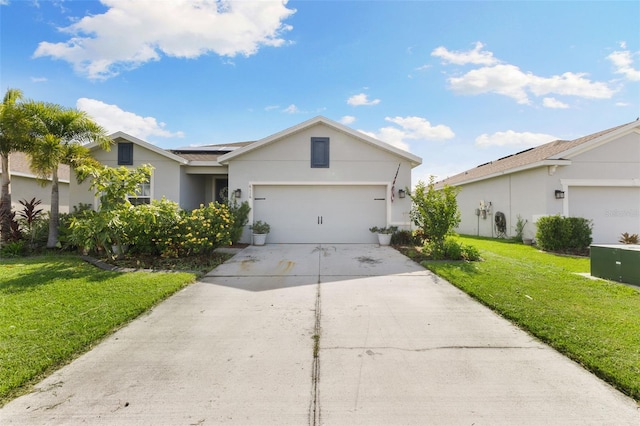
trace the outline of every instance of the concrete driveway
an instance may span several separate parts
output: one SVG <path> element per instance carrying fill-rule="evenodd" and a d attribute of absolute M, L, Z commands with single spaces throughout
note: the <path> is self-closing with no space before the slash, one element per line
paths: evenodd
<path fill-rule="evenodd" d="M 228 424 L 279 425 L 505 424 L 551 424 L 640 425 L 640 410 L 632 401 L 574 363 L 527 335 L 443 280 L 389 248 L 367 245 L 269 245 L 247 248 L 199 282 L 184 289 L 38 385 L 35 392 L 15 400 L 0 409 L 0 424 L 47 425 L 51 424 L 184 425 Z"/>

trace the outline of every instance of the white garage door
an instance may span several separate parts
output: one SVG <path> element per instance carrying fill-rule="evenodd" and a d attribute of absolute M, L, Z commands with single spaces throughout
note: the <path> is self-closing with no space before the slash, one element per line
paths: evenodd
<path fill-rule="evenodd" d="M 253 221 L 261 220 L 271 224 L 271 231 L 268 238 L 268 243 L 374 243 L 378 238 L 368 230 L 371 226 L 386 226 L 386 186 L 376 185 L 254 185 L 253 190 Z"/>
<path fill-rule="evenodd" d="M 627 232 L 631 234 L 640 232 L 640 188 L 628 187 L 569 187 L 569 215 L 575 217 L 584 217 L 593 220 L 593 243 L 608 244 L 617 243 L 622 233 Z"/>

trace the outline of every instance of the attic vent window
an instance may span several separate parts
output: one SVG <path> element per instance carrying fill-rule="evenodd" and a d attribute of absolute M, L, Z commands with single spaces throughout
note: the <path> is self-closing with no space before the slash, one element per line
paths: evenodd
<path fill-rule="evenodd" d="M 133 143 L 118 142 L 118 165 L 133 165 Z"/>
<path fill-rule="evenodd" d="M 330 143 L 330 139 L 327 137 L 311 137 L 311 168 L 329 168 L 329 162 L 330 164 L 329 155 L 330 151 L 329 149 Z"/>

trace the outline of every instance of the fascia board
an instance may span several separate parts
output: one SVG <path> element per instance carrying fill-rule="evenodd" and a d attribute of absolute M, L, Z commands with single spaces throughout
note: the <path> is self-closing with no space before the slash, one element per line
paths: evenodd
<path fill-rule="evenodd" d="M 483 176 L 473 179 L 467 180 L 450 185 L 453 186 L 460 186 L 481 181 L 490 179 L 515 173 L 532 169 L 549 166 L 565 166 L 573 164 L 570 160 L 562 159 L 558 160 L 545 160 L 517 167 Z"/>

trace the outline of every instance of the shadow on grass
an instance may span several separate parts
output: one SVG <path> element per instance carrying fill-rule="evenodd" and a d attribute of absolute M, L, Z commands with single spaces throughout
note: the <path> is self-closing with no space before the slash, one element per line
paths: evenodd
<path fill-rule="evenodd" d="M 0 294 L 13 294 L 31 290 L 37 287 L 47 285 L 57 280 L 62 279 L 67 280 L 80 279 L 90 282 L 99 282 L 114 278 L 114 277 L 122 274 L 121 272 L 103 271 L 85 263 L 79 259 L 43 259 L 39 266 L 37 262 L 29 261 L 31 269 L 13 278 L 5 279 L 0 279 Z M 9 264 L 4 266 L 4 268 L 24 268 L 24 265 L 18 264 L 13 265 Z"/>

